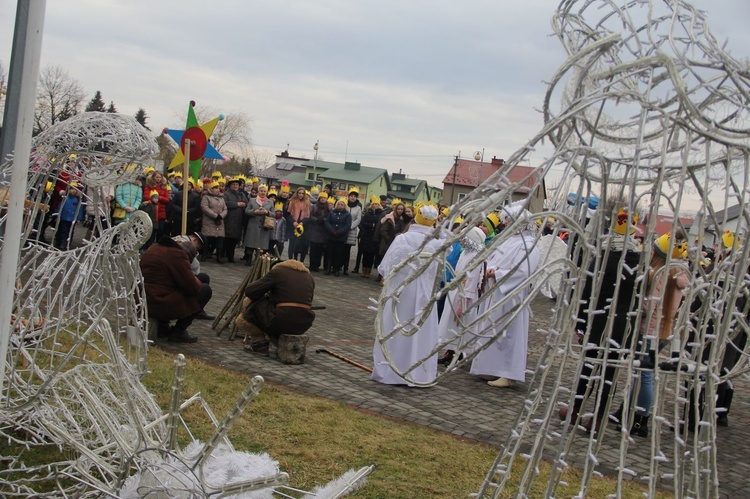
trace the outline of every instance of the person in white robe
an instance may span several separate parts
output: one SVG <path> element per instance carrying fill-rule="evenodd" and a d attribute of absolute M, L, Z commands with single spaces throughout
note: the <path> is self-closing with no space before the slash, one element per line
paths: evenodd
<path fill-rule="evenodd" d="M 398 235 L 390 246 L 378 268 L 380 275 L 386 278 L 383 296 L 389 297 L 382 305 L 382 318 L 376 326 L 379 330 L 374 344 L 372 380 L 386 384 L 417 386 L 430 384 L 437 378 L 437 352 L 430 354 L 436 348 L 438 341 L 437 305 L 433 306 L 424 322 L 418 325 L 423 309 L 437 289 L 439 261 L 435 256 L 442 242 L 433 236 L 433 226 L 438 216 L 438 210 L 432 205 L 417 206 L 415 219 L 406 232 Z M 400 290 L 396 299 L 391 295 L 424 265 L 428 265 L 424 273 Z M 394 267 L 408 260 L 408 265 L 395 272 Z M 411 258 L 418 250 L 426 239 L 426 244 L 416 258 Z M 383 343 L 382 339 L 395 331 L 394 335 Z M 423 360 L 421 364 L 409 372 L 410 367 Z"/>
<path fill-rule="evenodd" d="M 535 244 L 535 225 L 531 220 L 531 214 L 518 202 L 503 208 L 500 221 L 507 227 L 516 221 L 521 223 L 516 233 L 500 244 L 487 259 L 486 288 L 492 290 L 492 296 L 486 303 L 486 310 L 490 310 L 485 323 L 485 337 L 477 342 L 477 349 L 484 347 L 473 360 L 470 373 L 481 377 L 498 378 L 487 382 L 492 387 L 510 387 L 525 380 L 530 309 L 521 305 L 527 295 L 529 286 L 523 284 L 537 268 L 539 261 L 539 254 Z M 521 310 L 509 324 L 510 316 L 505 316 L 520 306 Z M 501 307 L 496 304 L 509 295 L 513 297 Z"/>
<path fill-rule="evenodd" d="M 477 318 L 477 302 L 480 296 L 480 290 L 486 265 L 480 264 L 461 277 L 461 283 L 454 289 L 448 292 L 445 307 L 439 322 L 438 333 L 441 342 L 450 341 L 446 346 L 451 352 L 456 351 L 460 354 L 463 349 L 465 343 L 475 337 L 476 330 L 481 326 L 481 322 L 475 322 Z M 474 226 L 461 240 L 462 250 L 453 273 L 457 276 L 461 276 L 467 267 L 484 247 L 485 233 L 480 229 Z M 455 356 L 452 352 L 450 360 Z"/>

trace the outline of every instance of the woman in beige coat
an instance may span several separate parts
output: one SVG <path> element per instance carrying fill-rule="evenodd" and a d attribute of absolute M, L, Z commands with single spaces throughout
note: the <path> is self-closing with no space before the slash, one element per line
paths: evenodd
<path fill-rule="evenodd" d="M 224 219 L 228 212 L 225 200 L 223 195 L 220 191 L 220 187 L 218 182 L 215 181 L 210 184 L 210 188 L 208 192 L 204 193 L 201 200 L 202 220 L 202 232 L 207 238 L 200 260 L 205 261 L 211 254 L 214 249 L 216 249 L 217 255 L 217 263 L 223 264 L 226 260 L 223 256 L 224 237 L 225 233 L 224 228 Z"/>

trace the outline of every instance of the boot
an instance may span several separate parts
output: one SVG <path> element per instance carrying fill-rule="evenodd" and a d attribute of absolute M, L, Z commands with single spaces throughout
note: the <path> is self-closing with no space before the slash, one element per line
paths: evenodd
<path fill-rule="evenodd" d="M 172 327 L 169 332 L 168 341 L 172 342 L 193 343 L 198 341 L 197 337 L 190 334 L 187 330 L 181 329 L 175 328 L 177 327 Z"/>
<path fill-rule="evenodd" d="M 636 414 L 634 418 L 634 422 L 630 434 L 645 438 L 648 437 L 648 416 L 643 416 Z"/>
<path fill-rule="evenodd" d="M 348 269 L 348 265 L 345 265 L 343 268 L 343 274 L 344 276 L 348 276 L 349 274 Z"/>
<path fill-rule="evenodd" d="M 616 422 L 616 430 L 619 432 L 622 428 L 622 422 L 624 407 L 624 402 L 619 407 L 616 412 L 610 415 L 610 421 Z"/>
<path fill-rule="evenodd" d="M 366 278 L 370 277 L 371 269 L 372 268 L 367 267 L 363 267 L 361 277 Z"/>

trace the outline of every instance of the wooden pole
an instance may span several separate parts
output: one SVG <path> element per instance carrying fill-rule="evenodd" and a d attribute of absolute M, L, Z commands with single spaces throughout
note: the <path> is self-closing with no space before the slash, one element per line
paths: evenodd
<path fill-rule="evenodd" d="M 187 223 L 188 199 L 187 186 L 190 173 L 190 150 L 192 143 L 189 139 L 185 139 L 184 150 L 183 176 L 182 199 L 182 209 L 181 232 L 182 236 L 187 234 Z"/>

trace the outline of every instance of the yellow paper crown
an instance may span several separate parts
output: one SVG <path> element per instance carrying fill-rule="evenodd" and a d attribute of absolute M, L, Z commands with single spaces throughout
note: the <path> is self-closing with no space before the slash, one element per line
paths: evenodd
<path fill-rule="evenodd" d="M 264 190 L 268 191 L 268 186 L 265 184 L 261 184 L 258 186 L 258 190 L 264 189 Z"/>
<path fill-rule="evenodd" d="M 283 180 L 280 189 L 281 192 L 290 192 L 290 186 L 288 181 L 287 180 Z"/>
<path fill-rule="evenodd" d="M 415 220 L 419 225 L 430 226 L 434 225 L 438 217 L 439 212 L 436 206 L 429 202 L 427 203 L 419 202 L 415 208 Z"/>
<path fill-rule="evenodd" d="M 236 175 L 235 179 L 239 180 L 241 182 L 246 183 L 247 179 L 243 174 L 240 174 Z"/>
<path fill-rule="evenodd" d="M 155 196 L 159 197 L 159 192 L 155 190 L 151 190 L 149 194 L 149 198 L 151 198 Z"/>
<path fill-rule="evenodd" d="M 194 189 L 196 186 L 196 184 L 194 179 L 190 177 L 188 177 L 187 181 Z"/>
<path fill-rule="evenodd" d="M 310 190 L 310 194 L 313 195 L 317 195 L 320 193 L 320 189 L 316 186 L 313 186 Z"/>
<path fill-rule="evenodd" d="M 348 203 L 348 199 L 345 197 L 339 197 L 337 201 L 338 202 L 343 202 L 346 206 Z"/>
<path fill-rule="evenodd" d="M 730 249 L 734 247 L 736 235 L 735 232 L 727 230 L 722 236 L 722 242 L 725 248 Z M 738 247 L 741 243 L 741 240 L 738 240 L 737 243 Z"/>
<path fill-rule="evenodd" d="M 277 211 L 283 211 L 283 202 L 276 202 L 274 205 L 274 209 Z"/>
<path fill-rule="evenodd" d="M 491 212 L 484 221 L 485 226 L 492 232 L 496 230 L 500 223 L 499 217 L 496 212 Z"/>
<path fill-rule="evenodd" d="M 666 259 L 666 257 L 670 242 L 671 236 L 670 232 L 661 236 L 654 241 L 654 248 L 657 254 Z M 683 240 L 675 241 L 672 253 L 672 258 L 681 258 L 683 254 L 687 249 L 687 242 Z"/>
<path fill-rule="evenodd" d="M 398 204 L 402 203 L 402 200 L 399 198 L 394 198 L 391 202 L 391 206 L 395 206 L 394 207 Z"/>
<path fill-rule="evenodd" d="M 222 175 L 220 171 L 214 171 L 211 175 L 211 176 L 213 179 L 222 177 Z"/>
<path fill-rule="evenodd" d="M 215 180 L 210 183 L 210 187 L 211 189 L 215 188 L 219 188 L 220 186 L 219 182 Z"/>
<path fill-rule="evenodd" d="M 358 196 L 359 196 L 359 191 L 358 187 L 355 186 L 348 191 L 348 195 L 355 194 Z"/>
<path fill-rule="evenodd" d="M 625 208 L 621 208 L 618 213 L 614 230 L 616 234 L 625 235 L 627 229 L 628 221 L 628 213 Z M 635 213 L 632 217 L 631 221 L 630 234 L 634 233 L 636 229 L 635 226 L 638 223 L 639 217 L 638 213 Z"/>
<path fill-rule="evenodd" d="M 329 196 L 328 193 L 324 192 L 321 192 L 319 196 L 319 198 L 324 200 L 328 199 Z"/>
<path fill-rule="evenodd" d="M 370 202 L 371 204 L 376 203 L 380 203 L 380 201 L 379 197 L 375 195 L 371 195 L 370 198 Z"/>
<path fill-rule="evenodd" d="M 255 176 L 250 179 L 250 183 L 255 183 L 259 182 L 259 181 L 258 177 L 255 177 Z"/>
<path fill-rule="evenodd" d="M 155 171 L 155 169 L 153 166 L 149 166 L 144 169 L 144 173 L 147 175 Z"/>
<path fill-rule="evenodd" d="M 177 177 L 182 178 L 183 176 L 182 172 L 176 171 L 177 172 L 173 172 L 174 177 Z"/>
<path fill-rule="evenodd" d="M 275 189 L 270 189 L 272 190 L 268 191 L 267 196 L 273 196 L 275 197 L 279 195 Z"/>

